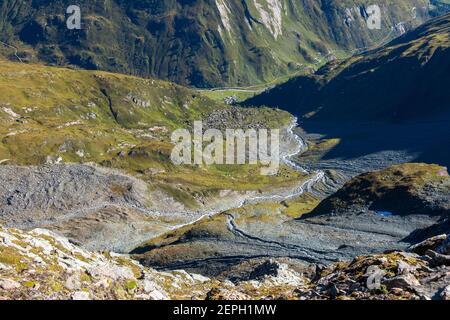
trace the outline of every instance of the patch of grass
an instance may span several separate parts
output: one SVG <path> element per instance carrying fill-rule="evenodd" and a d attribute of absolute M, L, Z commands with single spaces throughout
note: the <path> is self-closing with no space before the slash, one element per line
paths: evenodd
<path fill-rule="evenodd" d="M 12 266 L 19 273 L 29 268 L 28 267 L 27 259 L 22 255 L 15 249 L 11 247 L 0 246 L 0 263 Z"/>
<path fill-rule="evenodd" d="M 256 95 L 257 94 L 262 92 L 262 90 L 254 90 L 248 89 L 242 88 L 244 89 L 235 89 L 213 90 L 201 90 L 200 93 L 206 97 L 215 101 L 222 102 L 224 102 L 225 98 L 230 97 L 235 97 L 237 103 L 242 102 Z"/>
<path fill-rule="evenodd" d="M 137 288 L 137 286 L 138 286 L 136 281 L 134 280 L 127 280 L 125 284 L 125 288 L 129 291 L 131 291 Z"/>
<path fill-rule="evenodd" d="M 21 284 L 24 286 L 28 288 L 33 288 L 36 284 L 36 282 L 30 280 L 28 281 L 27 281 Z"/>
<path fill-rule="evenodd" d="M 282 203 L 285 208 L 282 210 L 283 214 L 287 215 L 288 217 L 296 219 L 312 211 L 320 203 L 320 199 L 309 194 L 307 194 L 293 200 L 286 201 Z"/>
<path fill-rule="evenodd" d="M 340 142 L 341 144 L 341 139 L 337 138 L 333 138 L 335 139 L 331 139 L 321 140 L 315 143 L 310 143 L 308 146 L 308 153 L 317 152 L 322 152 L 327 151 L 333 148 L 339 144 Z"/>

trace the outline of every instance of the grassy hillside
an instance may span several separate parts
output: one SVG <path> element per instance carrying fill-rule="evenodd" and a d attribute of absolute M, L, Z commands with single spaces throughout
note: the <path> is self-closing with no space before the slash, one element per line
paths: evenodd
<path fill-rule="evenodd" d="M 151 186 L 171 195 L 175 199 L 191 206 L 196 206 L 196 195 L 214 194 L 223 189 L 236 190 L 261 190 L 269 188 L 286 186 L 295 182 L 300 175 L 284 167 L 278 176 L 266 177 L 256 174 L 260 170 L 255 166 L 174 166 L 170 159 L 172 148 L 169 137 L 175 128 L 191 128 L 193 121 L 203 119 L 213 112 L 219 112 L 229 107 L 206 98 L 196 92 L 171 83 L 103 72 L 80 71 L 37 65 L 13 63 L 0 59 L 0 164 L 39 165 L 50 163 L 91 163 L 123 170 L 148 182 Z M 269 109 L 259 110 L 236 110 L 237 118 L 240 122 L 258 123 L 267 127 L 280 127 L 289 124 L 292 118 L 288 113 Z"/>
<path fill-rule="evenodd" d="M 366 25 L 366 7 L 372 2 L 367 0 L 284 0 L 280 1 L 266 0 L 225 1 L 219 0 L 179 1 L 175 0 L 139 1 L 110 0 L 100 1 L 83 0 L 78 2 L 82 11 L 82 30 L 68 30 L 65 25 L 65 10 L 72 2 L 64 0 L 25 1 L 3 0 L 0 6 L 0 41 L 19 48 L 18 56 L 25 60 L 34 61 L 38 59 L 52 65 L 75 65 L 83 68 L 104 70 L 144 76 L 152 76 L 198 87 L 237 86 L 268 82 L 280 77 L 316 68 L 331 59 L 342 57 L 376 46 L 427 20 L 434 11 L 425 0 L 408 0 L 404 1 L 382 0 L 377 2 L 383 10 L 382 30 L 369 30 Z M 2 44 L 0 48 L 11 58 L 17 60 L 13 49 Z M 417 7 L 417 16 L 413 19 L 412 8 Z"/>

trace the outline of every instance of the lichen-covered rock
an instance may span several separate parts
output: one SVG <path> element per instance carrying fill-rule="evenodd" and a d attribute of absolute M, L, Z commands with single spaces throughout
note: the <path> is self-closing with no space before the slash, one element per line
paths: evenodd
<path fill-rule="evenodd" d="M 118 299 L 154 299 L 161 300 L 171 299 L 204 298 L 212 286 L 209 279 L 201 276 L 178 272 L 162 273 L 140 265 L 126 256 L 112 253 L 95 253 L 84 250 L 71 243 L 67 239 L 47 230 L 39 229 L 28 232 L 0 227 L 0 299 L 7 299 L 91 300 Z"/>
<path fill-rule="evenodd" d="M 450 268 L 443 265 L 431 266 L 429 257 L 399 251 L 389 253 L 358 257 L 351 262 L 340 262 L 318 270 L 317 277 L 306 290 L 296 290 L 296 296 L 300 299 L 348 299 L 371 300 L 391 300 L 440 299 L 439 295 L 450 282 Z"/>
<path fill-rule="evenodd" d="M 4 290 L 12 290 L 20 288 L 21 285 L 17 282 L 9 279 L 0 279 L 0 288 Z"/>
<path fill-rule="evenodd" d="M 251 297 L 243 293 L 236 290 L 232 290 L 223 288 L 214 288 L 209 292 L 207 296 L 207 300 L 232 300 L 230 301 L 237 300 L 247 300 L 251 299 Z"/>
<path fill-rule="evenodd" d="M 448 286 L 442 291 L 441 295 L 440 295 L 443 300 L 445 300 L 450 301 L 450 285 Z"/>
<path fill-rule="evenodd" d="M 162 272 L 145 267 L 127 256 L 113 253 L 97 253 L 84 250 L 71 243 L 65 238 L 46 230 L 36 230 L 29 232 L 0 228 L 0 299 L 69 300 L 108 300 L 119 299 L 160 300 L 183 299 L 240 300 L 271 300 L 298 299 L 302 300 L 337 299 L 365 299 L 369 300 L 408 299 L 450 299 L 450 269 L 445 260 L 448 256 L 429 250 L 422 256 L 406 252 L 395 252 L 358 257 L 352 261 L 335 263 L 328 266 L 317 266 L 312 273 L 308 269 L 283 259 L 257 260 L 251 263 L 238 264 L 228 272 L 214 279 L 208 278 L 181 270 Z"/>
<path fill-rule="evenodd" d="M 72 294 L 72 299 L 75 300 L 83 301 L 84 300 L 90 300 L 90 294 L 87 292 L 83 291 L 79 291 Z"/>
<path fill-rule="evenodd" d="M 404 289 L 414 289 L 421 286 L 420 282 L 417 279 L 414 275 L 410 274 L 405 274 L 407 275 L 402 275 L 392 278 L 388 279 L 382 283 L 389 289 L 395 288 Z"/>

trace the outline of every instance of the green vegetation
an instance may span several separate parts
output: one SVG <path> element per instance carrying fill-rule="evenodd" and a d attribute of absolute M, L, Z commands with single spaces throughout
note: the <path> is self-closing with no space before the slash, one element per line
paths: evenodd
<path fill-rule="evenodd" d="M 254 204 L 248 204 L 240 208 L 229 210 L 213 216 L 206 217 L 192 224 L 187 225 L 165 233 L 142 244 L 133 251 L 135 259 L 142 259 L 150 261 L 154 258 L 159 262 L 164 261 L 166 262 L 177 257 L 182 256 L 185 258 L 190 255 L 195 256 L 199 254 L 214 255 L 214 250 L 218 249 L 207 245 L 208 239 L 215 239 L 218 241 L 227 241 L 234 236 L 227 226 L 227 222 L 232 215 L 236 224 L 240 226 L 261 224 L 278 225 L 290 220 L 298 218 L 305 214 L 309 213 L 319 204 L 320 199 L 310 193 L 306 193 L 298 197 L 283 201 L 267 201 Z"/>
<path fill-rule="evenodd" d="M 282 203 L 286 207 L 282 211 L 284 215 L 296 219 L 301 217 L 306 214 L 310 213 L 314 209 L 315 209 L 320 202 L 320 199 L 310 194 L 306 194 L 302 196 Z"/>
<path fill-rule="evenodd" d="M 372 192 L 376 193 L 380 192 L 382 193 L 395 188 L 406 188 L 411 189 L 424 187 L 426 184 L 435 183 L 439 184 L 449 180 L 447 169 L 441 166 L 437 165 L 418 163 L 405 163 L 407 164 L 396 165 L 380 171 L 366 174 L 366 175 L 360 177 L 373 182 L 369 187 Z"/>
<path fill-rule="evenodd" d="M 236 98 L 236 102 L 242 102 L 250 98 L 263 91 L 264 90 L 256 90 L 243 88 L 241 89 L 230 89 L 208 90 L 201 90 L 200 93 L 209 98 L 215 101 L 223 101 L 227 98 L 232 97 Z"/>
<path fill-rule="evenodd" d="M 28 268 L 28 264 L 26 260 L 23 256 L 18 253 L 18 251 L 13 248 L 5 246 L 0 246 L 0 263 L 5 264 L 12 267 L 18 272 L 20 272 L 27 269 Z"/>

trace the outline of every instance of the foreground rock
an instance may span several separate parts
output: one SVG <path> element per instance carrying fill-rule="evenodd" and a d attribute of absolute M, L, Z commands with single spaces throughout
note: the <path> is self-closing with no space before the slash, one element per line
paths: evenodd
<path fill-rule="evenodd" d="M 147 300 L 184 299 L 242 300 L 255 299 L 442 299 L 449 300 L 450 267 L 440 262 L 435 255 L 449 259 L 450 256 L 438 253 L 439 247 L 432 247 L 425 256 L 400 251 L 382 254 L 359 257 L 350 262 L 335 263 L 326 267 L 321 265 L 299 265 L 286 258 L 278 259 L 246 261 L 232 268 L 213 279 L 179 270 L 168 272 L 160 272 L 142 266 L 125 256 L 109 253 L 92 253 L 73 245 L 66 239 L 46 230 L 38 229 L 31 232 L 0 228 L 0 299 L 73 300 L 136 299 Z"/>
<path fill-rule="evenodd" d="M 447 297 L 447 288 L 450 283 L 450 267 L 443 265 L 435 265 L 432 258 L 428 256 L 421 256 L 411 253 L 397 251 L 391 253 L 359 257 L 350 262 L 345 262 L 332 265 L 320 271 L 311 289 L 306 291 L 298 290 L 294 294 L 301 299 L 334 299 L 395 300 L 399 299 L 416 300 L 439 300 Z"/>
<path fill-rule="evenodd" d="M 382 170 L 361 175 L 349 181 L 344 187 L 321 202 L 315 186 L 301 197 L 281 202 L 267 202 L 231 210 L 170 232 L 146 242 L 133 251 L 134 257 L 146 265 L 157 268 L 176 269 L 180 268 L 214 277 L 230 266 L 255 257 L 267 256 L 275 258 L 290 257 L 303 262 L 328 264 L 338 261 L 346 261 L 358 256 L 364 256 L 389 250 L 405 250 L 410 246 L 431 237 L 448 233 L 450 229 L 449 217 L 450 203 L 450 180 L 446 168 L 434 165 L 412 163 L 393 166 Z M 430 244 L 417 252 L 422 255 L 435 244 Z M 328 173 L 323 183 L 329 184 L 330 177 Z"/>
<path fill-rule="evenodd" d="M 235 283 L 225 279 L 213 279 L 179 270 L 168 272 L 160 272 L 142 266 L 125 256 L 112 253 L 93 253 L 75 246 L 66 239 L 44 229 L 37 229 L 30 232 L 25 232 L 15 229 L 0 228 L 0 299 L 67 300 L 100 300 L 111 299 L 156 300 L 179 299 L 201 299 L 217 297 L 243 299 L 265 299 L 273 297 L 273 293 L 296 290 L 309 280 L 301 274 L 289 269 L 288 265 L 270 262 L 278 272 L 265 275 L 264 272 L 260 272 L 257 280 L 249 279 Z M 262 266 L 261 271 L 266 269 Z"/>
<path fill-rule="evenodd" d="M 72 244 L 66 239 L 58 236 L 50 231 L 39 229 L 26 233 L 18 230 L 0 228 L 0 299 L 25 299 L 48 300 L 71 299 L 75 300 L 108 299 L 155 299 L 159 300 L 168 299 L 182 299 L 205 295 L 212 287 L 211 281 L 207 278 L 182 272 L 160 273 L 148 268 L 144 268 L 126 257 L 111 253 L 91 253 Z"/>

